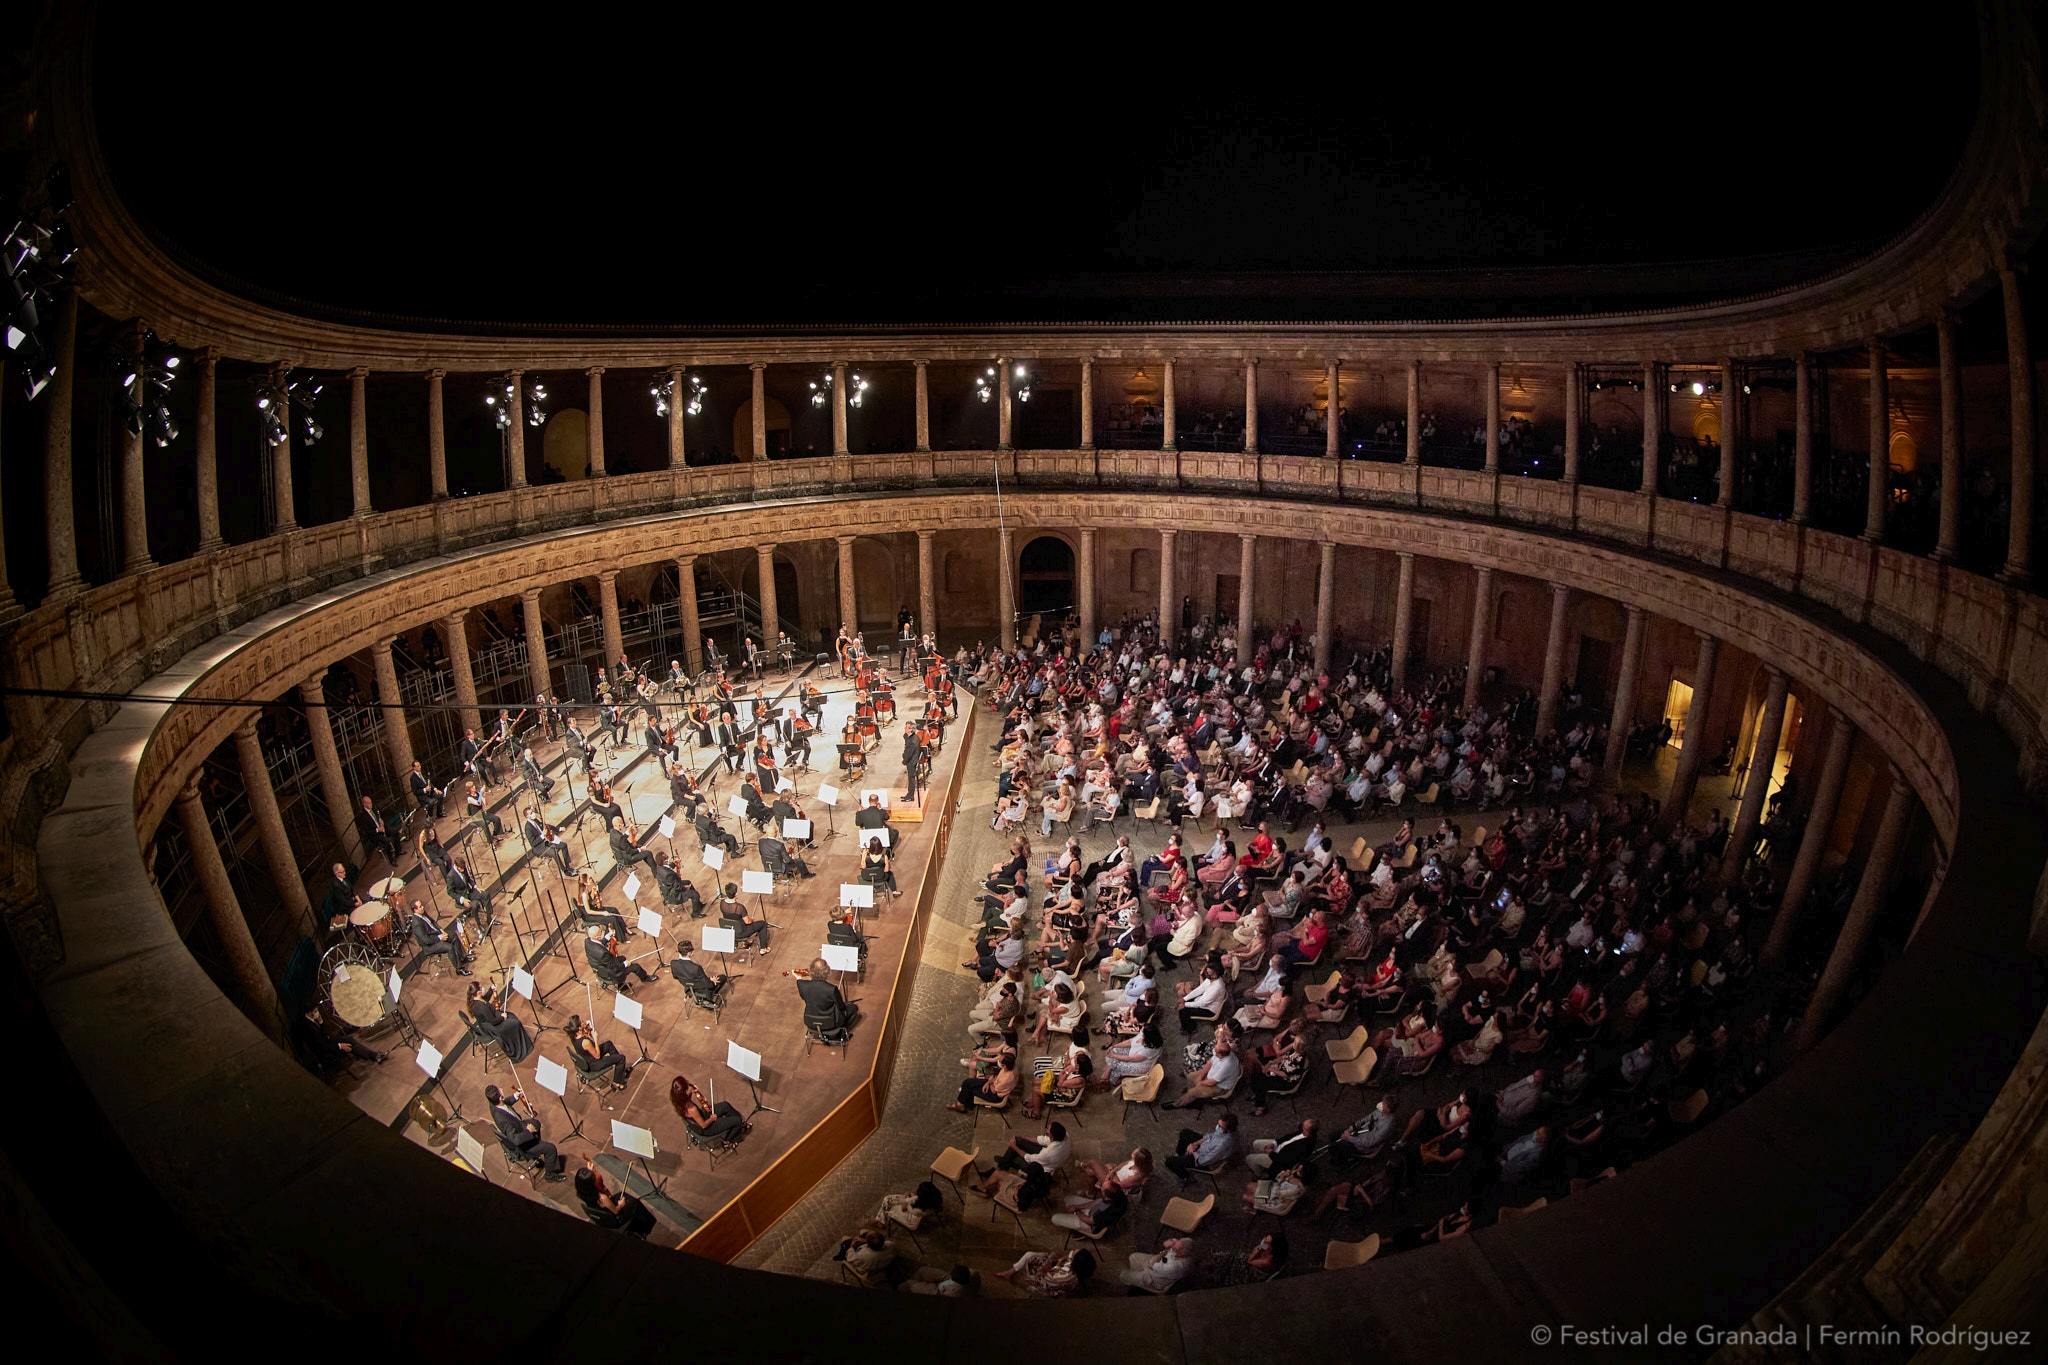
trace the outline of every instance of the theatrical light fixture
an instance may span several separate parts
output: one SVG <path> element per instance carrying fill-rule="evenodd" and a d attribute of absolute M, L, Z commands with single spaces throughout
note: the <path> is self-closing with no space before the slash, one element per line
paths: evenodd
<path fill-rule="evenodd" d="M 857 372 L 851 372 L 848 378 L 847 401 L 850 406 L 857 408 L 862 406 L 864 395 L 870 386 L 870 382 Z"/>
<path fill-rule="evenodd" d="M 813 407 L 823 407 L 827 401 L 833 382 L 831 373 L 827 372 L 818 380 L 809 381 L 810 401 Z"/>
<path fill-rule="evenodd" d="M 980 401 L 989 402 L 998 395 L 1000 383 L 999 373 L 996 367 L 990 366 L 976 377 L 976 394 Z M 1013 367 L 1010 390 L 1012 398 L 1019 402 L 1028 402 L 1031 393 L 1032 381 L 1027 367 L 1019 362 Z"/>
<path fill-rule="evenodd" d="M 495 426 L 502 432 L 511 426 L 515 394 L 514 381 L 507 377 L 498 393 L 485 393 L 484 402 L 491 409 Z M 543 407 L 547 394 L 544 384 L 537 379 L 529 382 L 526 391 L 526 423 L 535 428 L 545 425 L 547 419 Z"/>
<path fill-rule="evenodd" d="M 4 288 L 0 288 L 0 309 L 4 309 L 4 334 L 7 350 L 13 355 L 25 396 L 32 400 L 57 373 L 40 336 L 43 318 L 76 252 L 63 218 L 71 204 L 68 174 L 61 161 L 48 172 L 41 184 L 13 204 L 5 220 L 12 223 L 0 245 L 0 275 L 4 275 Z"/>
<path fill-rule="evenodd" d="M 1696 397 L 1711 393 L 1720 393 L 1723 385 L 1717 378 L 1703 381 L 1699 380 L 1684 381 L 1674 380 L 1669 383 L 1669 390 L 1674 393 L 1689 392 Z"/>
<path fill-rule="evenodd" d="M 663 418 L 669 417 L 671 405 L 676 399 L 673 376 L 663 375 L 649 389 L 655 400 L 655 416 Z M 685 414 L 693 416 L 701 412 L 708 388 L 697 375 L 691 374 L 685 377 L 686 390 L 683 396 Z"/>
<path fill-rule="evenodd" d="M 280 446 L 289 438 L 293 410 L 297 411 L 303 445 L 311 447 L 325 434 L 315 415 L 314 402 L 325 386 L 316 376 L 310 375 L 297 379 L 290 378 L 287 370 L 274 377 L 259 381 L 256 390 L 256 405 L 267 445 Z"/>
<path fill-rule="evenodd" d="M 179 357 L 162 346 L 152 332 L 144 331 L 141 338 L 140 356 L 114 354 L 108 358 L 120 375 L 121 403 L 125 410 L 125 425 L 132 434 L 150 436 L 158 447 L 165 447 L 178 436 L 179 428 L 167 405 L 167 394 L 176 374 Z"/>

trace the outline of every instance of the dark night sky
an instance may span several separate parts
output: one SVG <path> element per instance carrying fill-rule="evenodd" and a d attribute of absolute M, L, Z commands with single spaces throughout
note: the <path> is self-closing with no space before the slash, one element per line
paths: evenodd
<path fill-rule="evenodd" d="M 1394 42 L 1293 24 L 1271 52 L 1240 45 L 1229 24 L 1177 50 L 1138 34 L 1121 40 L 1066 10 L 1021 12 L 1022 35 L 904 26 L 777 11 L 744 30 L 558 17 L 540 28 L 445 26 L 415 10 L 323 9 L 250 26 L 204 11 L 156 8 L 101 20 L 94 63 L 100 133 L 123 196 L 151 229 L 218 274 L 325 308 L 510 323 L 869 322 L 1137 316 L 1361 316 L 1390 311 L 1371 291 L 1257 281 L 1220 300 L 1217 279 L 1253 271 L 1333 271 L 1662 262 L 1868 247 L 1900 229 L 1937 195 L 1974 114 L 1976 38 L 1968 5 L 1915 10 L 1918 30 L 1773 13 L 1742 24 L 1709 10 L 1649 22 L 1632 9 L 1558 47 L 1508 32 L 1481 48 L 1473 16 Z"/>

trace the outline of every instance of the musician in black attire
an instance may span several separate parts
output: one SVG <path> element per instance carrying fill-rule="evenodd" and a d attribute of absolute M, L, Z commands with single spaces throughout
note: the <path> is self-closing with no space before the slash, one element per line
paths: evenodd
<path fill-rule="evenodd" d="M 637 975 L 640 980 L 652 982 L 653 978 L 643 966 L 625 959 L 608 939 L 606 929 L 601 925 L 591 925 L 585 944 L 585 953 L 588 964 L 600 980 L 622 992 L 630 991 L 630 979 Z"/>
<path fill-rule="evenodd" d="M 555 1145 L 543 1139 L 541 1129 L 536 1119 L 520 1115 L 514 1106 L 520 1096 L 516 1089 L 512 1098 L 508 1099 L 495 1084 L 486 1088 L 486 1096 L 494 1125 L 502 1143 L 543 1162 L 546 1181 L 558 1182 L 564 1179 L 563 1160 Z"/>
<path fill-rule="evenodd" d="M 758 940 L 761 952 L 765 957 L 770 950 L 770 924 L 764 919 L 749 919 L 743 903 L 738 899 L 739 893 L 737 884 L 728 882 L 725 886 L 717 904 L 722 926 L 734 932 L 736 949 L 752 940 Z"/>
<path fill-rule="evenodd" d="M 446 934 L 430 912 L 416 901 L 410 921 L 411 932 L 420 949 L 415 961 L 415 973 L 424 968 L 427 958 L 437 954 L 445 954 L 460 976 L 473 975 L 468 958 L 458 941 L 452 939 Z"/>
<path fill-rule="evenodd" d="M 310 1058 L 316 1070 L 334 1070 L 358 1059 L 381 1064 L 388 1056 L 350 1038 L 333 1038 L 326 1033 L 318 1004 L 293 1021 L 293 1035 L 305 1055 Z"/>
<path fill-rule="evenodd" d="M 337 863 L 331 867 L 331 874 L 321 903 L 322 909 L 330 928 L 340 929 L 337 919 L 345 924 L 348 916 L 361 902 L 354 889 L 354 881 L 361 873 L 354 866 Z"/>
<path fill-rule="evenodd" d="M 542 801 L 551 799 L 552 783 L 546 779 L 531 749 L 526 747 L 522 752 L 519 768 L 521 778 L 532 792 Z"/>
<path fill-rule="evenodd" d="M 838 987 L 829 978 L 830 969 L 821 957 L 811 964 L 809 980 L 799 981 L 797 988 L 804 1004 L 803 1021 L 805 1026 L 829 1035 L 851 1028 L 858 1016 L 858 1010 L 846 1000 Z"/>
<path fill-rule="evenodd" d="M 392 867 L 396 866 L 398 855 L 397 842 L 386 822 L 375 812 L 371 796 L 364 795 L 355 817 L 356 824 L 366 852 L 375 851 L 383 853 Z"/>
<path fill-rule="evenodd" d="M 459 756 L 465 771 L 476 777 L 487 786 L 495 784 L 496 778 L 489 755 L 472 727 L 464 731 L 464 738 L 459 748 Z"/>
<path fill-rule="evenodd" d="M 790 851 L 782 839 L 771 834 L 764 834 L 757 842 L 757 849 L 761 857 L 764 868 L 769 868 L 778 858 L 786 870 L 792 875 L 804 878 L 814 877 L 814 873 L 800 857 Z"/>
<path fill-rule="evenodd" d="M 572 715 L 566 720 L 564 728 L 564 745 L 573 769 L 578 766 L 586 772 L 591 769 L 591 745 Z"/>
<path fill-rule="evenodd" d="M 771 817 L 769 809 L 763 798 L 761 789 L 751 773 L 743 781 L 739 794 L 747 806 L 745 818 L 758 830 L 763 829 Z"/>
<path fill-rule="evenodd" d="M 925 749 L 916 726 L 906 723 L 903 733 L 902 759 L 905 767 L 907 789 L 905 800 L 914 805 L 917 801 L 921 771 Z"/>
<path fill-rule="evenodd" d="M 437 819 L 445 815 L 446 789 L 434 787 L 424 774 L 421 763 L 416 760 L 408 779 L 409 786 L 416 805 L 426 809 L 430 804 Z"/>
<path fill-rule="evenodd" d="M 717 746 L 729 772 L 740 773 L 744 760 L 743 750 L 739 740 L 738 727 L 731 718 L 722 718 L 712 726 L 712 741 Z"/>
<path fill-rule="evenodd" d="M 890 821 L 888 811 L 881 806 L 879 796 L 871 795 L 868 800 L 868 805 L 857 813 L 855 820 L 856 827 L 860 830 L 885 829 Z M 868 836 L 861 834 L 860 838 L 864 841 Z"/>
<path fill-rule="evenodd" d="M 654 861 L 653 855 L 635 844 L 625 828 L 623 818 L 614 817 L 608 837 L 618 870 L 623 874 L 637 862 L 643 862 L 652 865 Z"/>
<path fill-rule="evenodd" d="M 705 795 L 685 766 L 679 765 L 670 773 L 671 799 L 678 808 L 679 814 L 686 820 L 694 820 Z"/>
<path fill-rule="evenodd" d="M 439 837 L 437 828 L 433 823 L 427 822 L 417 838 L 417 850 L 422 860 L 439 870 L 445 879 L 451 862 L 451 855 Z"/>
<path fill-rule="evenodd" d="M 715 815 L 707 808 L 701 808 L 694 821 L 694 827 L 704 847 L 721 846 L 729 856 L 740 849 L 737 839 L 718 825 Z"/>
<path fill-rule="evenodd" d="M 485 797 L 475 781 L 466 782 L 465 807 L 466 816 L 470 821 L 482 824 L 488 832 L 493 844 L 502 840 L 505 832 L 503 822 L 489 807 Z"/>
<path fill-rule="evenodd" d="M 689 956 L 694 950 L 694 944 L 686 938 L 677 944 L 678 956 L 669 963 L 672 977 L 687 989 L 697 1000 L 709 1002 L 731 979 L 727 974 L 712 976 Z"/>
<path fill-rule="evenodd" d="M 688 905 L 692 918 L 702 918 L 705 912 L 701 896 L 690 880 L 682 877 L 667 852 L 655 854 L 655 880 L 665 905 Z"/>

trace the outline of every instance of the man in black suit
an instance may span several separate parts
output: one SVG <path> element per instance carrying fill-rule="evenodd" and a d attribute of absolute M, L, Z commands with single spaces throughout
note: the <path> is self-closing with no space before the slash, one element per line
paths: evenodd
<path fill-rule="evenodd" d="M 833 1034 L 850 1028 L 859 1015 L 857 1009 L 845 1000 L 841 991 L 829 978 L 831 969 L 820 957 L 810 965 L 810 979 L 799 981 L 797 987 L 804 1006 L 803 1021 L 806 1028 L 814 1028 L 825 1034 Z"/>
<path fill-rule="evenodd" d="M 686 938 L 677 944 L 678 956 L 669 963 L 672 977 L 687 989 L 694 998 L 702 1002 L 708 1002 L 731 980 L 727 974 L 720 974 L 714 977 L 707 972 L 689 956 L 694 950 L 694 944 Z"/>
<path fill-rule="evenodd" d="M 651 983 L 653 977 L 636 962 L 627 961 L 608 940 L 606 926 L 594 923 L 589 927 L 584 947 L 587 962 L 599 980 L 622 992 L 629 991 L 632 976 Z"/>
<path fill-rule="evenodd" d="M 371 796 L 364 795 L 355 818 L 358 830 L 364 844 L 366 853 L 372 851 L 382 852 L 395 868 L 398 856 L 396 840 L 383 819 L 375 812 Z"/>
<path fill-rule="evenodd" d="M 543 1139 L 541 1129 L 536 1119 L 523 1117 L 496 1085 L 487 1086 L 486 1095 L 494 1125 L 503 1144 L 528 1156 L 543 1161 L 545 1181 L 560 1182 L 565 1178 L 563 1159 L 555 1145 Z"/>
<path fill-rule="evenodd" d="M 704 847 L 721 846 L 728 855 L 738 852 L 739 846 L 737 839 L 719 826 L 715 816 L 708 808 L 701 808 L 694 822 L 694 827 Z"/>
<path fill-rule="evenodd" d="M 429 911 L 415 901 L 415 908 L 411 916 L 411 932 L 421 951 L 416 957 L 415 974 L 424 967 L 427 958 L 437 954 L 445 954 L 460 976 L 469 976 L 473 974 L 467 957 L 459 943 L 449 938 Z"/>
<path fill-rule="evenodd" d="M 799 877 L 808 878 L 815 875 L 802 859 L 789 851 L 788 847 L 782 839 L 771 834 L 764 834 L 756 843 L 764 868 L 771 868 L 778 859 L 788 873 Z"/>
<path fill-rule="evenodd" d="M 655 882 L 665 905 L 688 905 L 692 918 L 702 918 L 705 912 L 702 899 L 691 881 L 681 876 L 666 852 L 655 854 Z"/>
<path fill-rule="evenodd" d="M 722 718 L 712 726 L 713 743 L 717 746 L 729 772 L 738 774 L 743 764 L 743 751 L 739 739 L 738 726 L 730 719 Z"/>
<path fill-rule="evenodd" d="M 917 802 L 920 772 L 925 750 L 916 726 L 906 722 L 903 733 L 902 758 L 906 775 L 906 801 L 913 805 Z"/>
<path fill-rule="evenodd" d="M 654 859 L 649 852 L 635 845 L 626 830 L 622 819 L 614 817 L 609 834 L 609 841 L 617 866 L 622 874 L 638 861 L 653 865 Z"/>
<path fill-rule="evenodd" d="M 445 816 L 446 788 L 436 788 L 424 775 L 421 763 L 415 759 L 408 781 L 415 804 L 424 809 L 431 806 L 436 818 Z"/>
<path fill-rule="evenodd" d="M 349 914 L 361 903 L 355 891 L 354 882 L 361 872 L 353 866 L 337 863 L 332 865 L 331 874 L 321 904 L 324 915 L 330 927 L 337 930 L 343 927 Z"/>
<path fill-rule="evenodd" d="M 888 811 L 882 807 L 879 795 L 870 795 L 867 805 L 856 814 L 855 824 L 858 829 L 865 830 L 886 828 L 889 822 Z M 860 836 L 858 841 L 864 848 L 866 840 L 865 836 Z"/>

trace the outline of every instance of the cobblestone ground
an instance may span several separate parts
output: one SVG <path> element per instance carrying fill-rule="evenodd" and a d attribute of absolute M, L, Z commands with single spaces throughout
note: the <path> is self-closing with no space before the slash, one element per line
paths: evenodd
<path fill-rule="evenodd" d="M 1021 1115 L 955 1114 L 944 1109 L 966 1072 L 957 1062 L 969 1044 L 964 1024 L 979 984 L 962 966 L 978 914 L 977 883 L 1007 852 L 1007 839 L 988 828 L 996 786 L 987 748 L 996 734 L 985 711 L 977 728 L 948 859 L 881 1128 L 738 1259 L 740 1265 L 821 1278 L 839 1278 L 838 1242 L 876 1212 L 884 1195 L 911 1191 L 946 1146 L 979 1152 L 983 1171 L 1012 1134 L 1035 1135 L 1043 1123 Z M 1113 1275 L 1130 1252 L 1157 1249 L 1161 1215 L 1172 1197 L 1217 1198 L 1195 1239 L 1199 1270 L 1190 1287 L 1229 1282 L 1251 1241 L 1280 1226 L 1289 1242 L 1288 1274 L 1320 1268 L 1329 1239 L 1356 1240 L 1433 1222 L 1473 1193 L 1463 1176 L 1425 1178 L 1419 1188 L 1374 1214 L 1313 1216 L 1314 1201 L 1330 1182 L 1327 1168 L 1289 1219 L 1245 1213 L 1242 1196 L 1252 1176 L 1239 1158 L 1212 1184 L 1200 1176 L 1184 1188 L 1172 1173 L 1159 1169 L 1129 1216 L 1108 1241 L 1095 1293 L 1123 1294 Z M 899 1258 L 891 1277 L 900 1282 L 923 1266 L 938 1274 L 960 1262 L 980 1273 L 984 1295 L 1012 1294 L 991 1272 L 1008 1267 L 1025 1248 L 1059 1250 L 1066 1238 L 1044 1208 L 1027 1211 L 1020 1220 L 968 1190 L 964 1209 L 941 1181 L 946 1204 L 942 1218 L 926 1220 L 915 1241 L 897 1230 Z M 1162 1159 L 1182 1129 L 1207 1129 L 1223 1109 L 1154 1113 L 1107 1094 L 1092 1094 L 1067 1122 L 1075 1159 L 1119 1161 L 1140 1144 Z M 1306 1118 L 1317 1119 L 1325 1142 L 1377 1101 L 1378 1094 L 1336 1086 L 1326 1061 L 1315 1064 L 1301 1094 L 1255 1119 L 1245 1093 L 1232 1101 L 1243 1141 L 1288 1135 Z M 1486 1095 L 1525 1074 L 1532 1061 L 1503 1050 L 1482 1068 L 1440 1066 L 1393 1092 L 1400 1115 L 1443 1103 L 1462 1090 Z M 1360 834 L 1374 844 L 1393 837 L 1398 820 L 1332 826 L 1336 846 L 1346 851 Z M 1186 1041 L 1169 1012 L 1165 1034 L 1168 1077 L 1162 1098 L 1172 1098 L 1184 1085 L 1177 1060 Z M 1166 826 L 1139 823 L 1132 844 L 1142 858 L 1164 845 Z M 1081 836 L 1091 860 L 1115 843 L 1109 826 Z M 1471 812 L 1456 817 L 1466 833 L 1498 824 L 1498 812 Z M 1730 809 L 1723 779 L 1694 802 L 1696 818 L 1712 803 Z M 1630 785 L 1662 785 L 1663 771 L 1647 763 L 1630 769 Z M 1564 1194 L 1547 1188 L 1503 1192 L 1500 1203 Z M 1211 827 L 1206 821 L 1187 832 L 1192 851 L 1207 848 Z M 1031 825 L 1036 865 L 1063 837 L 1040 838 Z M 1163 988 L 1188 978 L 1186 966 L 1161 978 Z M 1105 1040 L 1097 1033 L 1094 1050 L 1099 1064 Z M 1133 821 L 1122 820 L 1114 833 L 1133 832 Z M 1287 839 L 1297 847 L 1307 828 Z M 1025 1063 L 1037 1054 L 1025 1043 Z"/>

